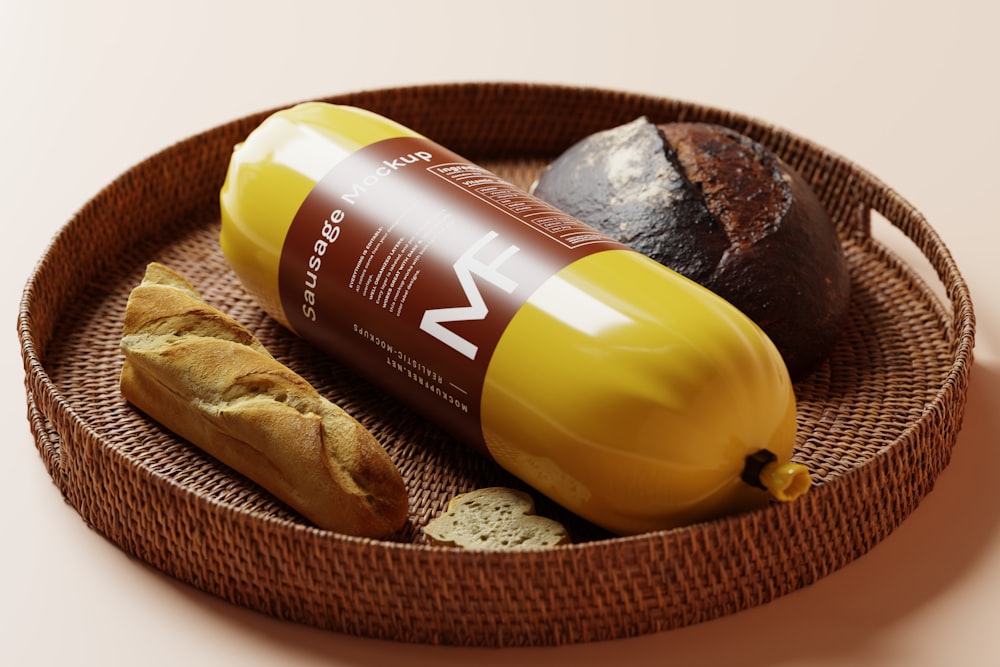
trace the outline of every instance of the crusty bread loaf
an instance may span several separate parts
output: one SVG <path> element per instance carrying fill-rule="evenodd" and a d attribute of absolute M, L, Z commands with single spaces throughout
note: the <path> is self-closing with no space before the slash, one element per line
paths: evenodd
<path fill-rule="evenodd" d="M 762 328 L 777 346 L 794 380 L 808 376 L 829 356 L 850 307 L 850 279 L 846 258 L 833 221 L 805 179 L 765 146 L 729 128 L 703 123 L 653 123 L 644 117 L 632 122 L 587 136 L 550 163 L 533 188 L 536 195 L 575 217 L 710 289 L 735 305 Z"/>
<path fill-rule="evenodd" d="M 161 264 L 151 263 L 141 284 L 132 291 L 126 309 L 121 348 L 126 356 L 120 379 L 120 391 L 127 400 L 156 421 L 265 488 L 321 528 L 358 536 L 386 537 L 404 525 L 409 509 L 403 478 L 382 446 L 364 426 L 316 391 L 306 380 L 276 360 L 248 330 L 225 314 L 208 305 L 182 276 Z"/>
<path fill-rule="evenodd" d="M 452 499 L 444 513 L 430 521 L 423 530 L 433 543 L 446 546 L 454 546 L 478 550 L 512 550 L 553 547 L 570 541 L 566 528 L 557 521 L 535 514 L 534 502 L 530 495 L 521 491 L 504 487 L 486 487 L 462 494 Z"/>

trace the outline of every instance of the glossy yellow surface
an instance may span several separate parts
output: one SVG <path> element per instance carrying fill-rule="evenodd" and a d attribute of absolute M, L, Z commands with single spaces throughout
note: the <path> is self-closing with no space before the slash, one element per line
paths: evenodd
<path fill-rule="evenodd" d="M 570 265 L 543 285 L 509 323 L 492 358 L 483 395 L 483 427 L 490 450 L 502 466 L 581 515 L 618 533 L 634 533 L 679 525 L 757 506 L 768 501 L 768 494 L 740 480 L 747 456 L 765 448 L 787 463 L 796 434 L 794 395 L 783 362 L 771 343 L 750 320 L 714 294 L 636 252 L 612 251 L 591 255 Z"/>
<path fill-rule="evenodd" d="M 488 448 L 499 464 L 554 500 L 598 525 L 623 534 L 667 528 L 761 505 L 770 499 L 793 500 L 809 487 L 808 471 L 790 461 L 796 433 L 794 393 L 781 356 L 760 329 L 731 305 L 705 289 L 640 254 L 626 250 L 610 250 L 579 259 L 546 281 L 509 322 L 490 361 L 482 397 L 482 429 Z M 312 103 L 287 109 L 269 118 L 235 151 L 222 195 L 222 251 L 247 289 L 271 315 L 285 323 L 278 294 L 278 262 L 284 237 L 300 204 L 318 180 L 346 155 L 376 140 L 417 134 L 387 119 L 354 108 Z M 741 480 L 747 457 L 765 448 L 778 458 L 762 470 L 760 490 Z"/>
<path fill-rule="evenodd" d="M 312 102 L 298 105 L 271 115 L 242 143 L 235 147 L 220 198 L 222 225 L 220 242 L 225 257 L 249 292 L 254 295 L 268 313 L 290 328 L 278 295 L 278 266 L 284 238 L 299 207 L 316 183 L 335 165 L 350 154 L 371 143 L 395 137 L 420 135 L 397 123 L 362 109 Z"/>

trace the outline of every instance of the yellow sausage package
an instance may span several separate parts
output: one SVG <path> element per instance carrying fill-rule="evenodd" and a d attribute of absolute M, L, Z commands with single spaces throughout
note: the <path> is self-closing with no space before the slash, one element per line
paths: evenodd
<path fill-rule="evenodd" d="M 430 140 L 390 120 L 358 108 L 308 102 L 273 114 L 235 148 L 221 196 L 223 253 L 249 293 L 279 322 L 383 388 L 544 494 L 588 520 L 620 534 L 668 528 L 795 497 L 809 487 L 808 471 L 790 461 L 796 436 L 795 399 L 785 365 L 769 338 L 736 308 L 695 283 L 609 238 Z"/>

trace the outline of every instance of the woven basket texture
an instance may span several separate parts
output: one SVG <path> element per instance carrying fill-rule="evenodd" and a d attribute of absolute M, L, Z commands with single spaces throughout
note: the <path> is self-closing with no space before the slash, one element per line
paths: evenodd
<path fill-rule="evenodd" d="M 218 194 L 231 151 L 269 112 L 254 114 L 182 141 L 136 165 L 95 196 L 56 236 L 25 287 L 17 322 L 26 374 L 28 419 L 42 459 L 59 490 L 87 523 L 129 554 L 198 589 L 276 617 L 348 634 L 418 643 L 485 646 L 532 646 L 608 640 L 677 628 L 748 609 L 810 584 L 866 553 L 909 516 L 948 463 L 963 414 L 973 346 L 974 316 L 969 292 L 949 253 L 923 216 L 889 187 L 839 155 L 767 123 L 723 110 L 667 99 L 599 89 L 512 83 L 460 83 L 365 91 L 328 98 L 388 115 L 526 188 L 547 162 L 584 135 L 647 115 L 653 122 L 710 121 L 731 127 L 767 145 L 807 178 L 836 222 L 850 265 L 853 293 L 849 319 L 828 362 L 797 387 L 799 432 L 796 459 L 809 467 L 816 485 L 802 500 L 682 528 L 631 537 L 614 537 L 539 499 L 539 511 L 569 525 L 576 543 L 549 550 L 525 552 L 470 552 L 427 545 L 420 530 L 455 494 L 486 485 L 524 486 L 277 325 L 244 293 L 218 251 Z M 126 299 L 152 259 L 185 273 L 207 300 L 248 326 L 278 358 L 299 372 L 373 431 L 399 465 L 409 488 L 412 516 L 394 539 L 380 541 L 342 536 L 313 528 L 258 487 L 136 413 L 117 394 L 120 330 Z M 871 234 L 873 211 L 911 238 L 937 273 L 945 300 Z"/>

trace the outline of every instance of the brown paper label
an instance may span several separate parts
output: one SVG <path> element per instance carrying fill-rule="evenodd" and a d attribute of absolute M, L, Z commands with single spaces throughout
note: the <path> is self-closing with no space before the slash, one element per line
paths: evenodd
<path fill-rule="evenodd" d="M 297 213 L 286 236 L 279 265 L 279 289 L 285 313 L 296 332 L 466 442 L 485 450 L 480 423 L 480 398 L 490 357 L 507 324 L 533 291 L 557 271 L 589 253 L 625 247 L 493 174 L 424 138 L 404 137 L 381 141 L 361 149 L 338 164 L 312 190 Z"/>

